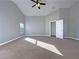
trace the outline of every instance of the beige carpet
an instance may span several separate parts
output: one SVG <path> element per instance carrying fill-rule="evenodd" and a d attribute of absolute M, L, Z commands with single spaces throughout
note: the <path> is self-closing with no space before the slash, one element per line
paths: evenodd
<path fill-rule="evenodd" d="M 24 37 L 20 39 L 18 39 L 14 41 L 0 47 L 0 59 L 79 59 L 79 42 L 78 41 L 65 39 L 61 40 L 56 38 L 43 37 L 39 36 L 41 37 Z M 42 47 L 41 46 L 43 45 L 39 46 L 38 45 L 40 44 L 36 45 L 38 42 L 37 42 L 34 44 L 35 41 L 29 42 L 24 39 L 28 39 L 26 38 L 36 39 L 34 40 L 41 41 L 43 44 L 43 42 L 46 43 L 51 44 L 51 47 L 53 45 L 64 55 L 62 56 L 56 53 Z M 48 47 L 49 49 L 49 46 Z M 52 49 L 53 51 L 53 48 Z M 55 52 L 55 49 L 54 50 Z"/>

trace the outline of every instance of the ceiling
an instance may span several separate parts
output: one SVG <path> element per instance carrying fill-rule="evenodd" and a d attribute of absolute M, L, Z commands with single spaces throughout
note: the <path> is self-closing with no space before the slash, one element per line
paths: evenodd
<path fill-rule="evenodd" d="M 23 13 L 25 16 L 45 16 L 59 8 L 68 8 L 72 6 L 72 5 L 78 1 L 79 1 L 79 0 L 41 0 L 41 1 L 46 3 L 46 5 L 45 6 L 41 6 L 41 7 L 40 11 L 37 7 L 32 8 L 32 4 L 33 6 L 34 4 L 35 3 L 29 0 L 12 0 L 19 8 Z"/>

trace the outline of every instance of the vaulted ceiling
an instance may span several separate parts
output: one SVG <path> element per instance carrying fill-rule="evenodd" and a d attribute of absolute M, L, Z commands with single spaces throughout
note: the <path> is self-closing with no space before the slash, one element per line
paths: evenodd
<path fill-rule="evenodd" d="M 79 0 L 41 0 L 41 1 L 46 3 L 46 5 L 45 6 L 41 6 L 41 7 L 40 11 L 37 7 L 32 8 L 32 4 L 33 6 L 34 4 L 35 3 L 30 0 L 12 0 L 18 7 L 23 13 L 25 16 L 43 16 L 47 15 L 52 12 L 59 8 L 67 8 L 71 7 L 74 3 L 78 2 Z"/>

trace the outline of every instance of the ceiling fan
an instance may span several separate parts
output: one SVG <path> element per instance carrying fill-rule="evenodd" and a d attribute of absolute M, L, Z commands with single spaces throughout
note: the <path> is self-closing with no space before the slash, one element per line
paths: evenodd
<path fill-rule="evenodd" d="M 39 9 L 40 9 L 40 5 L 46 5 L 46 3 L 42 3 L 38 0 L 34 1 L 36 0 L 30 0 L 35 3 L 32 7 L 33 7 L 37 6 L 38 8 Z"/>

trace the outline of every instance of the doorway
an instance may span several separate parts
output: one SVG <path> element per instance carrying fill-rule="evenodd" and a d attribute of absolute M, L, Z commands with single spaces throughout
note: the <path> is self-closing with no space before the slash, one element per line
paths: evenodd
<path fill-rule="evenodd" d="M 63 20 L 54 20 L 56 21 L 51 21 L 50 24 L 50 35 L 51 37 L 55 37 L 63 39 Z"/>
<path fill-rule="evenodd" d="M 56 37 L 56 22 L 51 22 L 51 37 Z"/>

